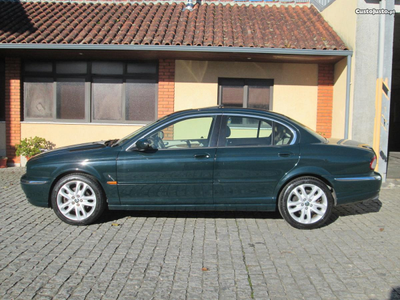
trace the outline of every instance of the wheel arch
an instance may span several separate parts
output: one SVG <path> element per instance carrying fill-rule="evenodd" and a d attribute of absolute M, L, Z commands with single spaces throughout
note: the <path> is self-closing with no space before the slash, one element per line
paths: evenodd
<path fill-rule="evenodd" d="M 51 199 L 51 195 L 55 185 L 64 177 L 71 174 L 75 174 L 88 176 L 90 177 L 98 183 L 101 188 L 102 193 L 105 195 L 106 195 L 105 189 L 104 188 L 100 180 L 95 176 L 89 172 L 88 172 L 84 170 L 78 170 L 74 169 L 72 170 L 68 170 L 57 175 L 52 182 L 50 187 L 47 202 L 48 200 L 48 207 L 52 208 Z"/>
<path fill-rule="evenodd" d="M 332 193 L 332 195 L 334 202 L 334 206 L 338 205 L 337 204 L 337 198 L 335 190 L 333 186 L 330 181 L 319 172 L 314 172 L 310 171 L 308 172 L 297 172 L 290 175 L 289 174 L 282 179 L 278 184 L 275 193 L 276 200 L 278 203 L 278 200 L 285 187 L 292 181 L 298 178 L 303 177 L 312 177 L 317 179 L 324 183 Z M 323 175 L 326 171 L 324 169 Z"/>

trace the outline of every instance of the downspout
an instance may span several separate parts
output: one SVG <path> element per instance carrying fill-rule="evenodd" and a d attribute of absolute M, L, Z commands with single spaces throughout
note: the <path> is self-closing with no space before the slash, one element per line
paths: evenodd
<path fill-rule="evenodd" d="M 346 97 L 345 116 L 345 127 L 344 138 L 347 139 L 349 138 L 349 123 L 350 107 L 350 103 L 351 75 L 351 71 L 352 55 L 350 54 L 348 55 L 347 56 L 347 69 L 346 88 Z"/>
<path fill-rule="evenodd" d="M 379 35 L 378 56 L 378 78 L 383 78 L 384 58 L 385 28 L 385 15 L 381 13 L 379 23 Z M 381 0 L 380 5 L 380 9 L 385 9 L 386 7 L 386 0 Z"/>

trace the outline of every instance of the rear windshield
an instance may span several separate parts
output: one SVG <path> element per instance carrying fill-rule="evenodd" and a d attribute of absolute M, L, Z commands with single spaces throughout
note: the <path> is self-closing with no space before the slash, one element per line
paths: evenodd
<path fill-rule="evenodd" d="M 316 132 L 312 129 L 305 125 L 299 122 L 288 117 L 287 118 L 289 119 L 294 123 L 301 127 L 307 132 L 311 135 L 316 138 L 323 143 L 327 143 L 329 141 L 326 138 Z"/>

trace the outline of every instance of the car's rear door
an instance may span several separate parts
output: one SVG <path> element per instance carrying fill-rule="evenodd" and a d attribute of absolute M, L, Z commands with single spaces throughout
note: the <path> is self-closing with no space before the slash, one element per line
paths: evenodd
<path fill-rule="evenodd" d="M 279 122 L 259 117 L 232 115 L 223 115 L 217 150 L 214 177 L 214 204 L 218 205 L 241 209 L 253 209 L 256 205 L 263 209 L 274 209 L 276 201 L 273 193 L 278 182 L 285 174 L 295 166 L 299 159 L 299 146 L 296 141 L 297 135 L 296 131 Z"/>

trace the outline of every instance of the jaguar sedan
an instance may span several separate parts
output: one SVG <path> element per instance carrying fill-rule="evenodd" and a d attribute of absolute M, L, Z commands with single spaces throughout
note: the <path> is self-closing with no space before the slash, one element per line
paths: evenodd
<path fill-rule="evenodd" d="M 278 209 L 283 218 L 291 225 L 300 229 L 310 229 L 322 226 L 329 218 L 334 206 L 378 197 L 381 184 L 381 176 L 375 172 L 376 156 L 371 147 L 354 141 L 326 139 L 296 121 L 279 114 L 261 110 L 217 107 L 177 112 L 163 118 L 121 139 L 71 146 L 39 154 L 28 161 L 26 174 L 21 177 L 21 184 L 29 202 L 37 206 L 52 208 L 57 216 L 66 223 L 76 225 L 87 225 L 97 220 L 106 208 L 113 210 L 167 210 L 274 211 Z"/>

